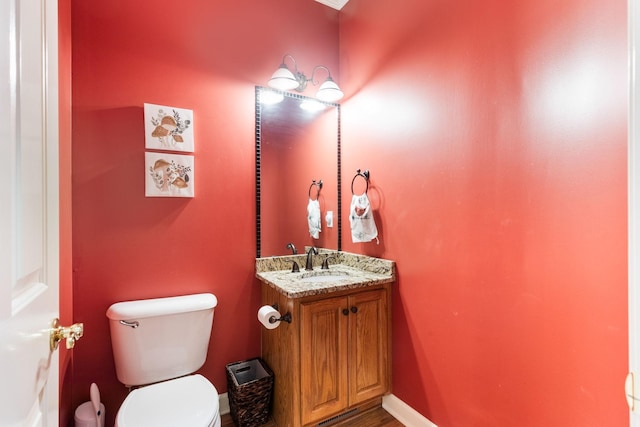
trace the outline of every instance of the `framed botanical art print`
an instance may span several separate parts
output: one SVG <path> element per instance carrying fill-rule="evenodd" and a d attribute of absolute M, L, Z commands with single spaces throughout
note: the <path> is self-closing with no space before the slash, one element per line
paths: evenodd
<path fill-rule="evenodd" d="M 145 187 L 145 197 L 179 197 L 194 198 L 194 156 L 188 155 L 171 154 L 159 152 L 145 152 L 145 170 L 146 174 Z"/>
<path fill-rule="evenodd" d="M 193 111 L 191 110 L 167 106 L 146 103 L 144 104 L 145 136 L 145 149 L 187 152 L 194 152 L 193 122 Z"/>

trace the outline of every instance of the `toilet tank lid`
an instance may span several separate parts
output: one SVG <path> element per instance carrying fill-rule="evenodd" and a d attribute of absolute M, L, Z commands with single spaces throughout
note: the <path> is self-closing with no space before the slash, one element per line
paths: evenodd
<path fill-rule="evenodd" d="M 106 314 L 109 319 L 116 320 L 124 320 L 151 317 L 189 312 L 194 311 L 213 309 L 217 304 L 217 300 L 216 296 L 210 293 L 203 293 L 189 295 L 120 302 L 112 304 L 109 308 Z"/>

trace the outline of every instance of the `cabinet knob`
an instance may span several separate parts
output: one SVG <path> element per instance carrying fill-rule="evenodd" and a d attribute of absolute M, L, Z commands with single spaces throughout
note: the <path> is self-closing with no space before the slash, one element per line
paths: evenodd
<path fill-rule="evenodd" d="M 345 309 L 342 310 L 342 314 L 346 316 L 349 314 L 349 310 L 345 308 Z"/>
<path fill-rule="evenodd" d="M 351 308 L 351 312 L 355 314 L 356 312 L 357 314 L 358 308 L 356 306 L 352 306 Z"/>

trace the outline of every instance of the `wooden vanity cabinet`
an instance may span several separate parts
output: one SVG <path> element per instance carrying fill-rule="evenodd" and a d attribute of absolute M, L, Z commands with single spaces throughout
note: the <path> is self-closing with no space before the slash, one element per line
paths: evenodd
<path fill-rule="evenodd" d="M 275 388 L 273 414 L 274 420 L 279 427 L 293 427 L 315 425 L 324 420 L 380 404 L 382 396 L 390 391 L 390 284 L 386 284 L 295 299 L 287 298 L 263 283 L 263 304 L 277 303 L 280 308 L 288 307 L 292 314 L 293 320 L 291 324 L 281 323 L 277 329 L 269 330 L 263 329 L 262 355 L 275 374 Z M 291 354 L 283 355 L 287 348 L 292 350 Z"/>

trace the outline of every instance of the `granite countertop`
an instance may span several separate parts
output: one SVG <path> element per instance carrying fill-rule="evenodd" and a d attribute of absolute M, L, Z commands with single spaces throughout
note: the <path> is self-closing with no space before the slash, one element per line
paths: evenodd
<path fill-rule="evenodd" d="M 306 254 L 256 259 L 256 278 L 269 285 L 289 298 L 297 298 L 394 282 L 395 278 L 395 263 L 389 260 L 342 252 L 321 250 L 319 255 L 314 256 L 314 268 L 311 272 L 304 269 Z M 328 256 L 333 257 L 329 263 L 329 269 L 321 269 L 320 264 Z M 300 272 L 292 272 L 292 266 L 294 261 L 301 265 Z"/>

